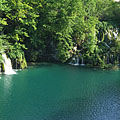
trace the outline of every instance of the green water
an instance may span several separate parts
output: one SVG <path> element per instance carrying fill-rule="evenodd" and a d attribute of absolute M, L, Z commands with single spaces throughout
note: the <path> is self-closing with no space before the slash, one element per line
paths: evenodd
<path fill-rule="evenodd" d="M 93 69 L 83 68 L 70 66 L 66 65 L 48 64 L 41 64 L 41 65 L 24 70 L 18 71 L 16 75 L 2 75 L 0 81 L 0 120 L 120 120 L 120 71 L 105 71 Z"/>

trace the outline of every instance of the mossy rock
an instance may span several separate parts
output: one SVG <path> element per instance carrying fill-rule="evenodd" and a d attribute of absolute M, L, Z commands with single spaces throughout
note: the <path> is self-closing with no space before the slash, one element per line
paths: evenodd
<path fill-rule="evenodd" d="M 114 70 L 119 70 L 120 68 L 118 65 L 113 66 L 111 69 Z"/>
<path fill-rule="evenodd" d="M 27 63 L 25 57 L 21 56 L 21 57 L 17 59 L 17 63 L 18 63 L 20 69 L 28 68 L 27 67 Z"/>
<path fill-rule="evenodd" d="M 1 68 L 1 72 L 5 72 L 5 68 L 3 63 L 2 62 L 0 66 Z"/>
<path fill-rule="evenodd" d="M 25 58 L 20 62 L 20 66 L 22 70 L 23 69 L 27 67 L 27 63 Z"/>

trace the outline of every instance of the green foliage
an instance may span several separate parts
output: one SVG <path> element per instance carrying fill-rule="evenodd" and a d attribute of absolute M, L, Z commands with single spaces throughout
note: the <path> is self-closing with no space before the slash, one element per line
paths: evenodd
<path fill-rule="evenodd" d="M 77 56 L 81 53 L 87 64 L 98 65 L 105 67 L 107 63 L 109 56 L 111 60 L 109 62 L 113 63 L 112 54 L 114 57 L 114 61 L 117 61 L 117 57 L 120 52 L 120 36 L 118 33 L 116 38 L 114 32 L 119 32 L 120 14 L 120 2 L 117 3 L 112 0 L 69 0 L 36 0 L 0 0 L 0 57 L 3 52 L 6 52 L 14 62 L 16 60 L 20 64 L 22 69 L 26 66 L 25 57 L 26 55 L 28 61 L 37 61 L 49 59 L 49 57 L 53 57 L 58 60 L 62 62 L 66 62 L 70 60 L 73 56 Z M 0 59 L 1 62 L 1 56 Z"/>
<path fill-rule="evenodd" d="M 23 49 L 24 50 L 26 49 L 25 45 L 25 41 L 28 37 L 29 38 L 30 31 L 36 30 L 36 23 L 35 19 L 40 15 L 37 15 L 37 14 L 33 8 L 33 6 L 32 2 L 26 2 L 22 0 L 6 0 L 2 1 L 1 0 L 0 15 L 0 49 L 1 54 L 2 52 L 6 52 L 10 57 L 10 58 L 15 59 L 20 59 L 21 55 L 25 54 L 24 53 Z"/>

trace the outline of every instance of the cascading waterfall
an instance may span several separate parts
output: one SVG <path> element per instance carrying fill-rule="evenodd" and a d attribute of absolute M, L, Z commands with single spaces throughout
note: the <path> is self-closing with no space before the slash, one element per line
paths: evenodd
<path fill-rule="evenodd" d="M 82 56 L 81 62 L 81 66 L 82 66 L 86 65 L 84 64 L 84 60 Z"/>
<path fill-rule="evenodd" d="M 81 53 L 78 54 L 81 56 L 81 64 L 79 65 L 84 66 L 85 64 L 84 63 L 84 59 Z"/>
<path fill-rule="evenodd" d="M 12 66 L 10 58 L 7 58 L 6 54 L 5 53 L 3 54 L 2 55 L 4 67 L 4 71 L 5 69 L 4 74 L 9 74 L 7 75 L 12 74 L 16 74 L 16 73 L 12 68 Z"/>
<path fill-rule="evenodd" d="M 111 64 L 114 64 L 114 57 L 112 53 L 111 58 Z"/>
<path fill-rule="evenodd" d="M 73 65 L 74 64 L 75 58 L 71 58 L 73 59 L 67 64 Z"/>
<path fill-rule="evenodd" d="M 74 56 L 69 64 L 76 66 L 79 66 L 79 57 L 75 58 Z"/>
<path fill-rule="evenodd" d="M 78 58 L 77 56 L 76 61 L 74 65 L 77 66 L 79 65 L 79 56 Z"/>
<path fill-rule="evenodd" d="M 81 53 L 79 53 L 79 55 L 73 57 L 70 63 L 69 64 L 76 66 L 80 66 L 78 65 L 84 66 L 85 64 L 84 63 L 84 59 Z"/>

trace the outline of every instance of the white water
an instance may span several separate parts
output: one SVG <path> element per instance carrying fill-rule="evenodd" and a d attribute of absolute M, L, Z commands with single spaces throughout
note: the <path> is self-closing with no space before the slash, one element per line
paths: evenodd
<path fill-rule="evenodd" d="M 84 64 L 84 60 L 82 56 L 81 65 L 82 66 L 86 65 Z"/>
<path fill-rule="evenodd" d="M 79 65 L 79 57 L 77 57 L 76 62 L 74 65 L 77 66 Z"/>
<path fill-rule="evenodd" d="M 5 69 L 4 74 L 8 74 L 8 75 L 12 74 L 16 74 L 16 73 L 12 68 L 12 66 L 10 58 L 7 58 L 6 54 L 4 54 L 6 53 L 2 54 L 3 59 L 4 69 Z"/>
<path fill-rule="evenodd" d="M 118 32 L 113 32 L 113 33 L 115 40 L 118 36 Z"/>
<path fill-rule="evenodd" d="M 120 2 L 120 0 L 113 0 L 116 2 Z"/>
<path fill-rule="evenodd" d="M 69 64 L 76 66 L 79 66 L 79 57 L 77 57 L 77 60 L 74 56 Z"/>
<path fill-rule="evenodd" d="M 80 60 L 79 56 L 77 57 L 73 57 L 71 62 L 69 64 L 76 66 L 82 65 L 80 66 L 85 66 L 83 56 L 81 59 L 81 63 L 80 65 Z M 81 54 L 80 53 L 80 55 L 81 55 Z"/>

